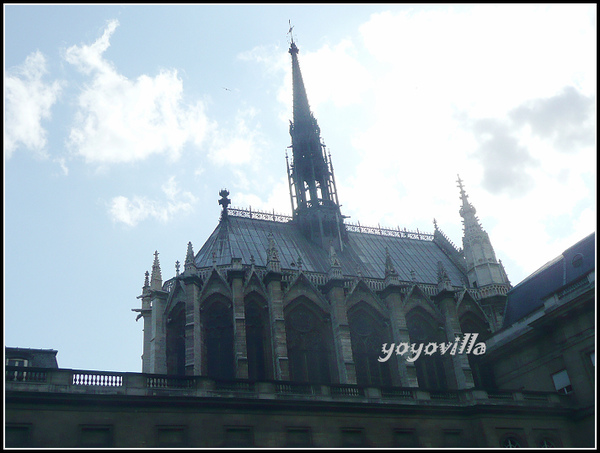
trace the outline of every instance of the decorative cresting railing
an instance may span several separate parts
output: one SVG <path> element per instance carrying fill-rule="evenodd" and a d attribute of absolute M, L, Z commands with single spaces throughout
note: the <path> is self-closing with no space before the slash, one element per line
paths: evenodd
<path fill-rule="evenodd" d="M 493 285 L 489 285 L 483 286 L 479 288 L 479 297 L 484 298 L 493 296 L 498 295 L 506 295 L 509 290 L 510 289 L 508 285 L 503 285 L 495 284 Z"/>
<path fill-rule="evenodd" d="M 412 239 L 432 241 L 434 237 L 433 234 L 421 232 L 417 229 L 416 231 L 410 231 L 405 228 L 403 230 L 398 227 L 395 229 L 378 226 L 377 227 L 361 225 L 359 222 L 355 224 L 348 222 L 343 223 L 348 231 L 373 234 Z M 293 220 L 292 216 L 265 211 L 248 208 L 228 207 L 227 211 L 229 216 L 264 220 L 283 223 L 289 222 Z"/>
<path fill-rule="evenodd" d="M 372 234 L 395 237 L 429 241 L 433 241 L 435 235 L 428 233 L 421 232 L 417 229 L 416 231 L 410 231 L 405 228 L 402 231 L 399 226 L 395 229 L 387 228 L 379 226 L 375 227 L 371 226 L 365 226 L 358 223 L 355 224 L 351 223 L 345 223 L 347 231 L 354 232 Z"/>
<path fill-rule="evenodd" d="M 292 221 L 293 219 L 291 216 L 280 214 L 275 213 L 275 211 L 270 212 L 258 210 L 254 210 L 250 207 L 246 209 L 234 207 L 228 207 L 227 211 L 230 216 L 256 219 L 263 220 L 286 223 Z"/>

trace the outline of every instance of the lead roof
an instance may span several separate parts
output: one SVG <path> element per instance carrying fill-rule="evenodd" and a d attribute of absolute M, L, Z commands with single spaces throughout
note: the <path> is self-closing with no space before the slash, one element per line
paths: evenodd
<path fill-rule="evenodd" d="M 249 264 L 253 261 L 256 266 L 266 266 L 269 236 L 272 235 L 283 270 L 298 269 L 300 259 L 302 270 L 308 272 L 327 273 L 331 266 L 329 252 L 305 238 L 293 222 L 281 222 L 231 216 L 226 216 L 219 224 L 196 256 L 195 263 L 198 268 L 210 267 L 214 264 L 218 266 L 231 264 L 232 258 L 241 258 L 243 264 Z M 349 240 L 343 251 L 336 252 L 344 276 L 354 276 L 361 275 L 366 278 L 384 279 L 385 275 L 386 248 L 400 281 L 413 282 L 412 270 L 417 283 L 438 284 L 438 262 L 442 263 L 453 286 L 464 286 L 465 276 L 434 241 L 348 231 Z"/>

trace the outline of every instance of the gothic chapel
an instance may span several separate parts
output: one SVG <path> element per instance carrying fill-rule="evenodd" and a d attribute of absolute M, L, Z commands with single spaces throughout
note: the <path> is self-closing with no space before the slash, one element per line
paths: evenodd
<path fill-rule="evenodd" d="M 290 49 L 293 78 L 293 119 L 290 123 L 291 149 L 288 172 L 292 217 L 230 208 L 229 191 L 220 191 L 221 217 L 216 229 L 196 254 L 189 242 L 183 271 L 163 283 L 157 251 L 151 273 L 146 272 L 138 318 L 143 318 L 143 373 L 204 376 L 217 380 L 281 381 L 317 384 L 355 384 L 362 387 L 417 387 L 429 390 L 488 388 L 494 385 L 475 355 L 424 355 L 412 362 L 395 353 L 385 362 L 379 361 L 383 344 L 451 342 L 465 333 L 477 333 L 481 342 L 501 328 L 510 283 L 467 196 L 462 181 L 458 178 L 464 232 L 462 249 L 455 247 L 434 222 L 434 234 L 353 225 L 344 221 L 337 194 L 331 155 L 326 152 L 317 121 L 311 112 L 298 61 L 298 49 L 292 38 Z"/>

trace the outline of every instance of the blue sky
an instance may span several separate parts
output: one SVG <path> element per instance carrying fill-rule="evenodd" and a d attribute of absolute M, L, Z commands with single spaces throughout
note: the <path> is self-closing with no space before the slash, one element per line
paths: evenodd
<path fill-rule="evenodd" d="M 4 6 L 4 294 L 5 346 L 57 349 L 59 365 L 64 368 L 141 371 L 142 324 L 135 319 L 145 271 L 151 269 L 154 250 L 158 250 L 164 280 L 175 275 L 175 261 L 184 262 L 188 240 L 197 252 L 216 226 L 219 218 L 218 191 L 226 186 L 234 206 L 290 213 L 285 161 L 291 105 L 291 79 L 288 24 L 291 20 L 309 100 L 332 156 L 342 212 L 362 224 L 433 232 L 433 218 L 454 243 L 461 246 L 462 229 L 456 180 L 459 174 L 513 286 L 596 228 L 596 5 L 368 5 L 206 5 Z"/>

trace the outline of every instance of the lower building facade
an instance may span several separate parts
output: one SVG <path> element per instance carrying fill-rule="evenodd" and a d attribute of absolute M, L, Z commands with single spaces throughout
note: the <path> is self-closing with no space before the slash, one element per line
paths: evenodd
<path fill-rule="evenodd" d="M 581 447 L 582 440 L 573 436 L 578 424 L 577 410 L 571 407 L 570 397 L 553 392 L 532 392 L 488 391 L 472 389 L 448 391 L 426 391 L 415 388 L 381 388 L 350 385 L 318 385 L 271 381 L 253 382 L 245 380 L 219 381 L 204 377 L 178 377 L 131 373 L 108 373 L 63 369 L 53 370 L 35 369 L 16 376 L 11 368 L 11 378 L 6 382 L 5 447 L 122 448 L 187 447 L 209 448 L 230 447 L 309 447 L 326 448 L 349 447 L 365 448 L 408 447 L 442 448 L 447 447 Z"/>

